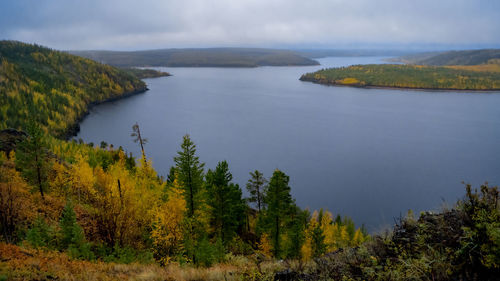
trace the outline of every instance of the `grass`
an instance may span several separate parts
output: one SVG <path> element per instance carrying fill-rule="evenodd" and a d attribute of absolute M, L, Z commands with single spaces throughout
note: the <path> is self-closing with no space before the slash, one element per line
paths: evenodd
<path fill-rule="evenodd" d="M 251 258 L 243 257 L 229 257 L 228 262 L 215 265 L 207 268 L 188 265 L 180 265 L 175 263 L 162 267 L 157 264 L 141 264 L 137 263 L 125 264 L 98 261 L 92 262 L 72 259 L 65 254 L 53 251 L 32 249 L 4 243 L 0 243 L 0 280 L 46 280 L 50 279 L 61 280 L 79 280 L 83 281 L 100 280 L 173 280 L 179 281 L 214 280 L 272 280 L 275 271 L 285 267 L 278 262 L 270 261 L 263 262 L 260 266 L 260 270 Z"/>

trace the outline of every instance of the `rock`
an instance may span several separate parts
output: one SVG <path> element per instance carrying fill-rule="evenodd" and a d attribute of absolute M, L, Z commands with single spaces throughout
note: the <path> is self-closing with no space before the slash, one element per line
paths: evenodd
<path fill-rule="evenodd" d="M 5 129 L 0 131 L 0 151 L 4 151 L 7 155 L 11 152 L 9 151 L 15 150 L 17 143 L 18 143 L 24 140 L 27 135 L 25 132 L 16 130 L 14 129 Z"/>

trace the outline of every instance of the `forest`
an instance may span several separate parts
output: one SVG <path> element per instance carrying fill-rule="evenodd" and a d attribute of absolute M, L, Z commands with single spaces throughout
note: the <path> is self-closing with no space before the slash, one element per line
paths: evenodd
<path fill-rule="evenodd" d="M 451 208 L 436 213 L 426 212 L 399 218 L 392 231 L 369 235 L 362 225 L 358 226 L 347 216 L 323 210 L 301 209 L 295 201 L 286 171 L 249 171 L 247 184 L 242 188 L 234 182 L 228 162 L 222 160 L 214 167 L 206 167 L 197 154 L 196 145 L 188 134 L 181 139 L 173 165 L 165 177 L 155 170 L 151 159 L 163 151 L 148 151 L 147 136 L 141 135 L 140 124 L 131 124 L 130 137 L 140 148 L 142 154 L 135 156 L 105 141 L 98 144 L 63 140 L 70 122 L 56 114 L 62 107 L 64 114 L 84 112 L 88 105 L 124 91 L 145 88 L 144 83 L 118 69 L 38 46 L 3 41 L 0 75 L 2 86 L 2 108 L 16 107 L 3 117 L 0 138 L 0 280 L 336 280 L 494 280 L 500 272 L 500 212 L 498 188 L 485 184 L 478 190 L 466 184 L 464 198 Z M 89 81 L 101 76 L 102 82 Z"/>
<path fill-rule="evenodd" d="M 447 66 L 439 67 L 433 66 L 411 65 L 377 64 L 371 64 L 369 65 L 356 65 L 345 67 L 323 69 L 312 73 L 308 73 L 301 76 L 300 80 L 329 85 L 340 85 L 362 87 L 412 88 L 417 89 L 456 90 L 500 90 L 500 72 L 497 71 L 497 64 L 472 66 Z"/>
<path fill-rule="evenodd" d="M 40 46 L 13 41 L 0 41 L 0 129 L 12 128 L 17 129 L 25 128 L 28 118 L 34 118 L 41 126 L 45 132 L 58 137 L 64 137 L 78 126 L 78 122 L 87 112 L 89 105 L 139 92 L 143 92 L 147 89 L 146 84 L 131 73 L 87 59 L 65 53 Z"/>

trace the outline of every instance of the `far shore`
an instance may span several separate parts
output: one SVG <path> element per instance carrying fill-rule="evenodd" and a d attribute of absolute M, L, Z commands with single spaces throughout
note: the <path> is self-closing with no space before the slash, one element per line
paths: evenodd
<path fill-rule="evenodd" d="M 326 86 L 347 87 L 361 88 L 368 89 L 376 89 L 399 90 L 423 91 L 430 92 L 471 92 L 492 93 L 496 93 L 496 92 L 500 93 L 500 89 L 464 89 L 442 88 L 429 88 L 409 87 L 387 86 L 365 85 L 353 84 L 349 85 L 349 84 L 325 83 L 319 82 L 314 80 L 304 79 L 300 78 L 299 80 L 306 82 L 311 82 L 315 84 L 318 84 Z"/>

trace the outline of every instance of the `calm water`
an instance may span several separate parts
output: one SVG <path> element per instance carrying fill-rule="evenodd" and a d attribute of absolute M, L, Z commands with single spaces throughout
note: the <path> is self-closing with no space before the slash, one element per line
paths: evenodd
<path fill-rule="evenodd" d="M 485 181 L 495 184 L 500 184 L 500 93 L 463 93 L 329 87 L 297 80 L 301 74 L 325 67 L 365 63 L 382 63 L 381 57 L 363 57 L 359 58 L 321 58 L 322 66 L 304 67 L 263 67 L 247 69 L 233 68 L 161 68 L 175 76 L 145 80 L 151 90 L 143 94 L 95 107 L 81 125 L 81 132 L 77 137 L 89 142 L 98 143 L 103 140 L 139 155 L 139 149 L 130 136 L 132 124 L 139 122 L 142 133 L 150 140 L 145 149 L 159 173 L 166 175 L 185 133 L 189 133 L 198 147 L 198 154 L 208 168 L 214 168 L 218 161 L 227 159 L 235 180 L 244 188 L 249 172 L 258 169 L 269 177 L 277 167 L 289 175 L 293 195 L 300 206 L 315 209 L 323 207 L 333 212 L 351 216 L 358 225 L 365 223 L 371 231 L 376 231 L 392 223 L 394 218 L 410 209 L 417 210 L 439 209 L 444 201 L 451 204 L 464 194 L 463 181 L 477 185 Z"/>

